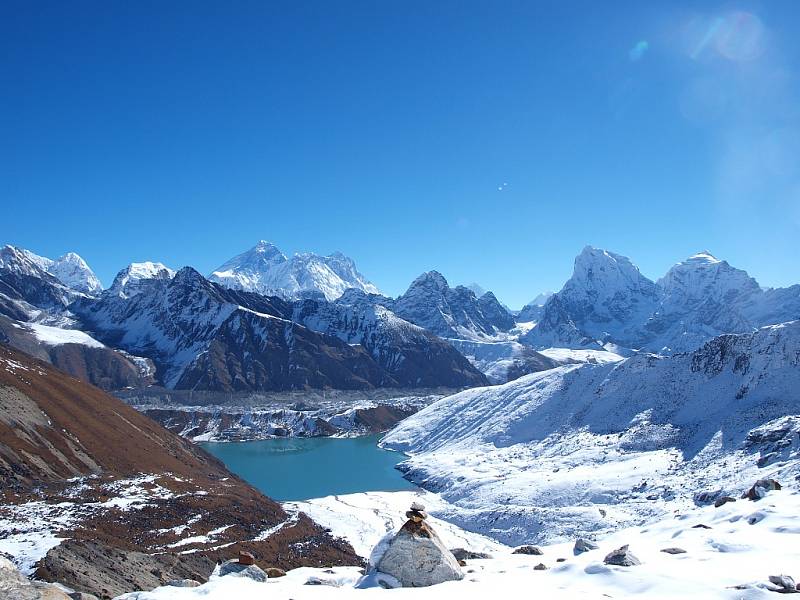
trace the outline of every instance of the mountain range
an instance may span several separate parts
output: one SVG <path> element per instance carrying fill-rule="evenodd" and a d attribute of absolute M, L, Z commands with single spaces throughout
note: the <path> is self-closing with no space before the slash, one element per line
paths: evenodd
<path fill-rule="evenodd" d="M 106 389 L 157 384 L 170 388 L 225 392 L 306 389 L 368 389 L 380 387 L 465 387 L 497 383 L 562 364 L 601 358 L 604 363 L 639 350 L 669 354 L 693 349 L 718 334 L 751 332 L 762 326 L 800 318 L 800 285 L 779 289 L 762 289 L 750 275 L 703 251 L 677 264 L 656 282 L 646 278 L 626 256 L 587 246 L 576 258 L 573 274 L 558 293 L 539 295 L 515 317 L 491 292 L 450 285 L 439 271 L 424 272 L 397 298 L 384 297 L 358 270 L 352 260 L 337 252 L 327 257 L 304 252 L 289 258 L 264 240 L 216 269 L 207 279 L 189 266 L 176 271 L 158 262 L 133 263 L 120 271 L 106 291 L 82 258 L 71 252 L 54 261 L 9 245 L 0 251 L 0 338 Z M 552 348 L 573 350 L 553 353 Z"/>
<path fill-rule="evenodd" d="M 535 328 L 521 338 L 522 342 L 537 348 L 557 347 L 582 348 L 621 347 L 626 349 L 665 353 L 690 351 L 717 334 L 750 332 L 762 326 L 800 319 L 800 284 L 788 288 L 764 289 L 744 271 L 735 268 L 704 250 L 675 265 L 656 283 L 644 276 L 628 258 L 608 251 L 586 247 L 576 259 L 573 274 L 561 290 L 546 301 Z"/>
<path fill-rule="evenodd" d="M 274 245 L 262 240 L 256 246 L 226 262 L 209 275 L 209 279 L 231 289 L 253 292 L 265 295 L 296 299 L 310 293 L 319 292 L 328 300 L 334 300 L 343 294 L 346 289 L 353 288 L 369 293 L 379 293 L 378 289 L 361 275 L 352 260 L 339 252 L 324 257 L 313 253 L 300 253 L 288 258 Z"/>

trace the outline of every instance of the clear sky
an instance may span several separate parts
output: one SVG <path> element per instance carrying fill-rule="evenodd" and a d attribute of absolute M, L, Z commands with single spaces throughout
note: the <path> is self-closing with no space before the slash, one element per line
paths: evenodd
<path fill-rule="evenodd" d="M 766 286 L 800 282 L 800 4 L 794 0 L 723 2 L 588 1 L 228 2 L 38 2 L 7 0 L 0 5 L 0 242 L 17 244 L 53 258 L 70 249 L 82 254 L 107 286 L 116 271 L 132 260 L 159 260 L 177 268 L 188 263 L 206 273 L 263 237 L 287 251 L 344 252 L 385 292 L 396 296 L 418 273 L 436 268 L 453 283 L 478 282 L 512 306 L 520 306 L 543 289 L 558 289 L 571 272 L 573 257 L 588 243 L 630 256 L 653 279 L 674 263 L 703 248 L 748 271 Z"/>

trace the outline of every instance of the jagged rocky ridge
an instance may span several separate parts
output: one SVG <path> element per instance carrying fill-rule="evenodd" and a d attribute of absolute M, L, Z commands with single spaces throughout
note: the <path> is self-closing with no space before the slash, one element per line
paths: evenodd
<path fill-rule="evenodd" d="M 428 345 L 423 351 L 427 361 L 414 368 L 411 359 L 418 348 L 395 348 L 392 355 L 377 350 L 381 335 L 391 337 L 407 325 L 393 320 L 376 335 L 357 341 L 344 341 L 339 337 L 307 327 L 296 315 L 293 304 L 279 298 L 226 289 L 207 280 L 187 266 L 170 279 L 156 278 L 142 282 L 139 293 L 129 298 L 107 292 L 98 300 L 81 300 L 72 308 L 103 342 L 131 353 L 151 357 L 157 366 L 159 378 L 168 388 L 228 391 L 317 388 L 360 389 L 376 387 L 447 385 L 456 387 L 484 382 L 482 376 L 453 349 L 436 339 L 425 339 Z M 431 362 L 439 368 L 433 373 L 428 366 Z"/>
<path fill-rule="evenodd" d="M 99 373 L 89 380 L 109 388 L 144 384 L 154 380 L 172 388 L 226 391 L 320 388 L 359 389 L 382 387 L 460 387 L 486 383 L 484 377 L 458 352 L 436 336 L 393 315 L 390 310 L 363 301 L 330 303 L 320 296 L 295 303 L 279 298 L 219 287 L 188 267 L 177 273 L 159 263 L 135 263 L 120 272 L 109 289 L 96 298 L 73 292 L 42 270 L 24 252 L 16 252 L 0 266 L 0 283 L 8 284 L 8 302 L 0 307 L 1 313 L 18 322 L 42 321 L 91 332 L 97 343 L 94 350 L 70 348 L 72 354 L 107 354 L 105 362 L 145 367 L 141 381 L 123 380 L 115 373 Z M 35 336 L 22 343 L 20 330 L 5 338 L 30 352 Z M 62 361 L 73 375 L 84 376 L 86 368 Z M 43 344 L 35 351 L 42 359 L 54 353 L 49 345 Z"/>
<path fill-rule="evenodd" d="M 493 336 L 500 332 L 506 332 L 514 326 L 514 318 L 490 291 L 479 297 L 469 288 L 462 286 L 450 287 L 446 279 L 436 271 L 430 271 L 419 276 L 409 287 L 405 293 L 393 301 L 383 300 L 384 304 L 399 316 L 428 330 L 442 337 L 449 338 L 469 339 Z"/>
<path fill-rule="evenodd" d="M 597 348 L 609 344 L 626 348 L 669 353 L 689 350 L 715 335 L 753 331 L 762 326 L 800 318 L 800 284 L 784 289 L 762 289 L 750 275 L 703 251 L 676 265 L 656 283 L 644 277 L 627 257 L 587 246 L 576 259 L 573 275 L 561 290 L 546 302 L 537 326 L 519 340 L 534 347 Z"/>

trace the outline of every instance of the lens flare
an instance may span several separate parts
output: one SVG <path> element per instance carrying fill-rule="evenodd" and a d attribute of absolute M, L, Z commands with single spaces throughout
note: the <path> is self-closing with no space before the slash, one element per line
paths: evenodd
<path fill-rule="evenodd" d="M 753 60 L 762 54 L 764 47 L 765 30 L 761 20 L 755 15 L 742 11 L 735 11 L 722 16 L 704 19 L 700 18 L 692 20 L 687 27 L 689 39 L 689 55 L 694 61 L 713 54 L 735 62 Z"/>
<path fill-rule="evenodd" d="M 633 47 L 629 52 L 629 58 L 633 63 L 642 59 L 649 48 L 649 43 L 645 40 L 639 40 Z"/>

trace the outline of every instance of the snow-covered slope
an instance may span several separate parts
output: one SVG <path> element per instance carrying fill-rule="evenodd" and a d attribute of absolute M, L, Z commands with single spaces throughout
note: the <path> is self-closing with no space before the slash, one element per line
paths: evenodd
<path fill-rule="evenodd" d="M 800 318 L 800 285 L 782 289 L 764 290 L 745 272 L 735 268 L 706 251 L 698 253 L 675 265 L 656 284 L 643 276 L 629 259 L 607 251 L 588 247 L 576 258 L 573 275 L 561 290 L 545 303 L 536 326 L 519 340 L 534 347 L 599 348 L 610 343 L 620 347 L 664 353 L 687 351 L 718 334 L 751 332 L 762 326 Z"/>
<path fill-rule="evenodd" d="M 196 588 L 161 587 L 149 592 L 137 592 L 123 596 L 119 600 L 260 600 L 264 598 L 292 598 L 298 600 L 360 600 L 396 596 L 411 600 L 511 598 L 539 597 L 551 600 L 637 599 L 766 600 L 779 597 L 768 577 L 784 574 L 797 576 L 800 551 L 797 541 L 797 515 L 800 510 L 800 494 L 795 490 L 772 491 L 760 502 L 740 501 L 716 508 L 712 506 L 694 507 L 642 527 L 632 527 L 598 539 L 598 549 L 575 555 L 572 541 L 541 546 L 541 555 L 513 554 L 511 548 L 499 546 L 441 520 L 430 519 L 449 548 L 460 547 L 488 553 L 491 558 L 466 560 L 466 578 L 425 588 L 409 588 L 387 592 L 372 578 L 363 578 L 358 567 L 306 568 L 290 570 L 286 576 L 261 583 L 241 576 L 212 577 L 208 582 Z M 415 498 L 431 506 L 437 515 L 439 502 L 428 494 L 421 497 L 402 492 L 391 494 L 363 494 L 324 498 L 302 503 L 284 505 L 287 511 L 304 510 L 331 529 L 333 535 L 342 535 L 363 555 L 388 530 L 396 531 L 400 515 Z M 642 564 L 630 567 L 613 566 L 602 563 L 606 554 L 626 544 Z M 663 550 L 678 547 L 685 552 L 673 554 Z"/>
<path fill-rule="evenodd" d="M 405 420 L 384 439 L 385 446 L 412 454 L 404 466 L 409 478 L 442 495 L 458 509 L 451 517 L 470 528 L 510 543 L 549 539 L 617 528 L 665 513 L 676 502 L 689 503 L 694 493 L 708 491 L 710 497 L 742 488 L 749 481 L 767 474 L 788 482 L 800 475 L 800 415 L 800 388 L 800 321 L 764 328 L 754 333 L 716 337 L 694 352 L 665 357 L 641 354 L 617 363 L 567 366 L 527 376 L 502 386 L 469 390 L 441 400 Z"/>
<path fill-rule="evenodd" d="M 506 332 L 514 326 L 514 319 L 490 291 L 479 297 L 469 288 L 461 286 L 451 288 L 445 278 L 436 271 L 430 271 L 419 276 L 410 286 L 406 293 L 387 305 L 395 314 L 444 338 L 479 339 L 494 336 L 501 332 Z"/>
<path fill-rule="evenodd" d="M 169 280 L 174 277 L 176 272 L 163 264 L 159 262 L 155 262 L 145 261 L 146 262 L 132 263 L 117 274 L 109 290 L 114 294 L 121 297 L 126 298 L 134 296 L 140 292 L 143 287 L 149 285 L 149 281 L 159 281 Z"/>
<path fill-rule="evenodd" d="M 371 294 L 379 293 L 378 289 L 358 271 L 353 260 L 338 252 L 326 257 L 311 253 L 301 253 L 288 258 L 274 245 L 262 240 L 256 246 L 224 263 L 210 275 L 209 279 L 228 288 L 293 299 L 301 297 L 305 292 L 321 292 L 329 301 L 338 298 L 347 288 L 355 288 Z"/>

